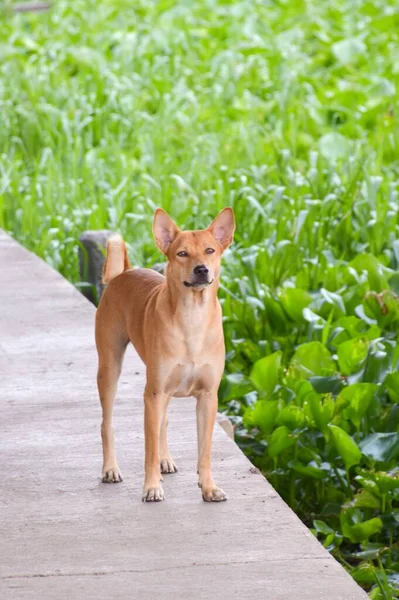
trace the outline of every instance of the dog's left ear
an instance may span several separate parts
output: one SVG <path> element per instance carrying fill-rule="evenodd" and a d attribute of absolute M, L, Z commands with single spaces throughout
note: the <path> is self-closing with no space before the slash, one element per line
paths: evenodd
<path fill-rule="evenodd" d="M 155 210 L 153 225 L 153 232 L 156 244 L 163 254 L 166 255 L 171 244 L 180 230 L 166 212 L 163 209 L 159 208 Z"/>
<path fill-rule="evenodd" d="M 209 226 L 207 229 L 212 233 L 214 237 L 224 250 L 232 243 L 235 226 L 234 213 L 232 208 L 228 207 L 223 209 Z"/>

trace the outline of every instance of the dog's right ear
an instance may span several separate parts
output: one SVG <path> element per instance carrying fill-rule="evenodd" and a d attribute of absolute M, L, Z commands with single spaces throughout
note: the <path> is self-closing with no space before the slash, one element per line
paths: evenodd
<path fill-rule="evenodd" d="M 162 253 L 166 255 L 171 244 L 180 230 L 166 212 L 163 209 L 159 208 L 155 210 L 153 225 L 153 232 L 156 245 L 160 249 Z"/>

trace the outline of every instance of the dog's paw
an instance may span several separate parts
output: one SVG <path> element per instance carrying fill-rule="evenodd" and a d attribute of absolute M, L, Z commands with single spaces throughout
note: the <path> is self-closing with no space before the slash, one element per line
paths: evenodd
<path fill-rule="evenodd" d="M 206 502 L 220 502 L 225 501 L 227 500 L 227 496 L 224 491 L 220 488 L 218 487 L 214 487 L 216 488 L 201 488 L 203 500 Z"/>
<path fill-rule="evenodd" d="M 153 488 L 155 487 L 152 488 L 144 489 L 142 500 L 144 502 L 159 502 L 164 500 L 164 492 L 162 488 L 160 487 Z"/>
<path fill-rule="evenodd" d="M 102 480 L 103 483 L 118 483 L 123 481 L 123 479 L 118 467 L 111 467 L 113 468 L 106 469 L 103 471 Z"/>
<path fill-rule="evenodd" d="M 175 473 L 179 470 L 178 469 L 172 458 L 168 457 L 170 458 L 161 459 L 160 465 L 161 473 L 164 474 L 170 474 Z"/>

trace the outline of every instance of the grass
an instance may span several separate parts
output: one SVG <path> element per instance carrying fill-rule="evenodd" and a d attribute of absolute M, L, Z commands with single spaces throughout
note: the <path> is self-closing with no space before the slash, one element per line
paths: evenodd
<path fill-rule="evenodd" d="M 219 402 L 235 420 L 240 444 L 299 515 L 375 600 L 394 598 L 398 587 L 398 429 L 399 229 L 398 206 L 399 176 L 397 110 L 398 103 L 399 9 L 393 0 L 317 2 L 309 0 L 173 1 L 57 1 L 48 13 L 12 15 L 11 3 L 4 3 L 0 43 L 0 225 L 78 286 L 78 235 L 85 229 L 111 228 L 120 231 L 127 240 L 134 264 L 149 265 L 160 259 L 152 241 L 150 224 L 154 207 L 162 206 L 185 228 L 205 226 L 224 205 L 234 206 L 238 225 L 235 244 L 226 257 L 221 289 L 228 356 Z"/>

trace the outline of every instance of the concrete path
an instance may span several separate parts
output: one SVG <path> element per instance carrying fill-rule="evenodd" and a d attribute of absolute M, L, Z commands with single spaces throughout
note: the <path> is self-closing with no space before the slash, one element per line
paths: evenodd
<path fill-rule="evenodd" d="M 218 425 L 215 430 L 213 459 L 215 479 L 228 494 L 228 503 L 205 504 L 196 485 L 196 443 L 194 402 L 190 399 L 173 400 L 170 413 L 170 444 L 180 472 L 164 478 L 165 503 L 144 504 L 140 501 L 143 479 L 143 402 L 144 368 L 132 349 L 128 354 L 119 390 L 115 416 L 117 451 L 125 482 L 118 485 L 101 484 L 100 410 L 96 390 L 96 356 L 93 339 L 94 309 L 67 281 L 0 231 L 0 394 L 1 398 L 0 441 L 1 470 L 0 489 L 0 599 L 5 600 L 23 599 L 58 600 L 102 599 L 239 600 L 365 600 L 367 596 L 308 531 Z"/>

